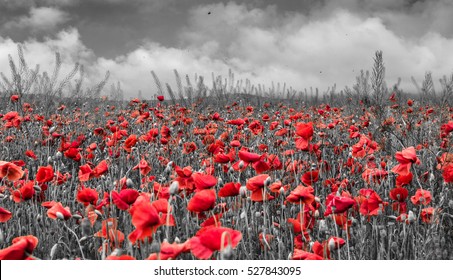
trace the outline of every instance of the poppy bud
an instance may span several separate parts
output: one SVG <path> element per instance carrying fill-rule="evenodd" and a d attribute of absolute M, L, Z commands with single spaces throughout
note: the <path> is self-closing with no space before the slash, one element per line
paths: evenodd
<path fill-rule="evenodd" d="M 221 177 L 219 177 L 217 181 L 218 183 L 217 184 L 220 188 L 224 186 L 223 181 Z"/>
<path fill-rule="evenodd" d="M 153 241 L 150 247 L 150 252 L 152 253 L 156 253 L 160 252 L 161 246 L 159 245 L 161 244 L 156 241 Z"/>
<path fill-rule="evenodd" d="M 56 128 L 57 127 L 53 126 L 49 129 L 49 133 L 51 133 L 55 132 Z"/>
<path fill-rule="evenodd" d="M 231 260 L 233 256 L 233 251 L 231 245 L 228 245 L 225 249 L 221 251 L 221 260 Z"/>
<path fill-rule="evenodd" d="M 126 181 L 126 185 L 128 188 L 132 188 L 134 185 L 133 181 L 129 178 L 128 177 Z"/>
<path fill-rule="evenodd" d="M 33 187 L 36 192 L 41 192 L 41 187 L 37 186 L 39 185 L 34 185 Z"/>
<path fill-rule="evenodd" d="M 180 237 L 175 237 L 174 242 L 178 244 L 181 242 L 179 238 Z"/>
<path fill-rule="evenodd" d="M 317 209 L 314 214 L 314 217 L 317 218 L 319 217 L 319 212 Z"/>
<path fill-rule="evenodd" d="M 50 155 L 47 160 L 48 163 L 52 163 L 53 161 L 52 157 Z"/>
<path fill-rule="evenodd" d="M 453 200 L 449 200 L 448 205 L 448 207 L 453 209 Z"/>
<path fill-rule="evenodd" d="M 242 211 L 240 215 L 241 220 L 242 219 L 245 219 L 246 217 L 246 212 L 244 211 Z"/>
<path fill-rule="evenodd" d="M 77 220 L 83 219 L 82 218 L 82 216 L 78 214 L 73 214 L 72 217 L 73 218 Z"/>
<path fill-rule="evenodd" d="M 285 192 L 285 190 L 282 186 L 279 190 L 279 192 L 282 196 Z"/>
<path fill-rule="evenodd" d="M 178 193 L 179 189 L 179 185 L 178 181 L 173 181 L 170 186 L 169 189 L 169 193 L 172 195 L 176 195 Z"/>
<path fill-rule="evenodd" d="M 102 213 L 98 210 L 97 209 L 93 211 L 97 214 L 97 215 L 102 216 Z"/>
<path fill-rule="evenodd" d="M 82 218 L 81 226 L 82 232 L 84 236 L 86 236 L 90 235 L 91 231 L 91 224 L 89 219 L 85 218 L 83 220 Z"/>
<path fill-rule="evenodd" d="M 328 246 L 330 251 L 332 251 L 336 249 L 336 246 L 334 238 L 330 238 L 328 242 Z"/>
<path fill-rule="evenodd" d="M 416 218 L 413 212 L 411 211 L 409 211 L 408 216 L 408 221 L 411 223 L 415 221 L 416 219 Z"/>
<path fill-rule="evenodd" d="M 322 202 L 321 201 L 319 197 L 315 196 L 315 201 L 318 203 Z"/>
<path fill-rule="evenodd" d="M 59 150 L 55 155 L 55 158 L 59 160 L 60 159 L 62 158 L 62 154 Z"/>
<path fill-rule="evenodd" d="M 239 192 L 242 197 L 246 197 L 247 193 L 247 189 L 246 186 L 241 186 L 239 190 Z"/>
<path fill-rule="evenodd" d="M 242 169 L 244 166 L 244 162 L 241 160 L 239 163 L 239 169 Z"/>
<path fill-rule="evenodd" d="M 56 245 L 55 243 L 51 249 L 50 254 L 50 259 L 52 260 L 57 252 L 57 250 L 59 245 L 57 242 Z"/>
<path fill-rule="evenodd" d="M 56 212 L 56 217 L 61 220 L 64 220 L 64 215 L 60 212 Z"/>
<path fill-rule="evenodd" d="M 0 229 L 0 244 L 4 243 L 5 239 L 4 240 L 4 235 L 3 230 Z"/>

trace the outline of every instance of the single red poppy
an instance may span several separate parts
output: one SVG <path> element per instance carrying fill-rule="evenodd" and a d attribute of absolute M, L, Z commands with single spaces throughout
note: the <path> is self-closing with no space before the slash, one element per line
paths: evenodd
<path fill-rule="evenodd" d="M 76 197 L 77 201 L 84 204 L 86 206 L 91 205 L 96 205 L 98 198 L 98 194 L 96 190 L 94 189 L 89 188 L 85 188 L 83 185 L 78 191 Z"/>
<path fill-rule="evenodd" d="M 192 174 L 192 178 L 196 188 L 198 189 L 196 190 L 201 190 L 210 188 L 214 187 L 217 183 L 217 179 L 214 176 L 197 172 Z"/>
<path fill-rule="evenodd" d="M 263 195 L 264 189 L 266 182 L 270 182 L 270 176 L 267 174 L 261 174 L 256 176 L 255 176 L 247 180 L 246 187 L 248 190 L 252 191 L 251 197 L 250 197 L 252 201 L 258 202 L 262 202 L 264 199 L 268 200 L 270 200 L 274 198 L 271 196 L 266 192 L 266 197 L 264 198 Z"/>
<path fill-rule="evenodd" d="M 359 192 L 361 200 L 362 200 L 360 206 L 360 213 L 365 216 L 376 216 L 382 213 L 384 203 L 380 197 L 374 190 L 370 189 L 361 189 Z"/>
<path fill-rule="evenodd" d="M 11 220 L 12 215 L 13 214 L 9 211 L 1 207 L 0 208 L 0 222 L 5 223 L 3 222 L 7 222 L 10 218 Z"/>
<path fill-rule="evenodd" d="M 211 257 L 213 253 L 229 246 L 233 249 L 238 245 L 242 238 L 242 232 L 228 228 L 220 227 L 212 227 L 205 230 L 190 239 L 190 248 L 191 252 L 196 258 L 201 259 L 207 259 Z"/>
<path fill-rule="evenodd" d="M 327 196 L 326 203 L 327 208 L 323 216 L 327 216 L 333 213 L 338 214 L 344 213 L 345 212 L 356 204 L 356 201 L 352 198 L 348 196 L 338 196 L 334 193 L 332 193 Z"/>
<path fill-rule="evenodd" d="M 165 99 L 163 95 L 158 95 L 160 96 L 157 96 L 158 101 L 162 101 L 161 102 L 165 100 L 163 99 Z"/>
<path fill-rule="evenodd" d="M 145 159 L 141 159 L 138 165 L 134 166 L 133 169 L 134 170 L 139 170 L 141 175 L 144 176 L 146 176 L 151 170 L 151 168 L 148 163 Z"/>
<path fill-rule="evenodd" d="M 34 181 L 25 181 L 27 182 L 23 182 L 21 187 L 13 192 L 13 200 L 17 203 L 31 199 L 34 195 L 35 194 L 34 183 L 35 185 Z"/>
<path fill-rule="evenodd" d="M 215 190 L 211 189 L 205 189 L 195 193 L 193 197 L 190 200 L 188 204 L 187 208 L 189 211 L 198 213 L 210 210 L 215 206 L 216 198 L 216 194 Z"/>
<path fill-rule="evenodd" d="M 411 202 L 415 205 L 427 205 L 431 202 L 432 198 L 431 193 L 430 191 L 422 189 L 417 189 L 417 190 L 414 196 L 411 197 Z"/>
<path fill-rule="evenodd" d="M 293 260 L 323 260 L 323 257 L 319 256 L 319 255 L 302 250 L 298 249 L 294 249 L 294 251 L 291 258 Z"/>
<path fill-rule="evenodd" d="M 67 220 L 72 217 L 69 207 L 63 207 L 63 205 L 59 202 L 52 205 L 50 209 L 48 209 L 47 214 L 49 218 L 54 219 L 62 218 L 65 220 Z"/>
<path fill-rule="evenodd" d="M 160 224 L 160 218 L 158 213 L 156 209 L 152 205 L 149 200 L 146 196 L 140 196 L 136 201 L 129 211 L 132 217 L 132 223 L 136 229 L 128 235 L 128 239 L 134 244 L 138 240 L 144 240 L 147 238 L 151 238 L 153 233 L 156 231 Z"/>
<path fill-rule="evenodd" d="M 241 184 L 237 182 L 236 183 L 232 182 L 228 182 L 230 183 L 223 184 L 225 185 L 220 189 L 218 193 L 219 197 L 229 197 L 236 196 L 240 194 L 240 190 Z"/>
<path fill-rule="evenodd" d="M 445 183 L 452 183 L 453 181 L 453 163 L 448 163 L 443 169 L 442 175 Z"/>
<path fill-rule="evenodd" d="M 12 240 L 12 245 L 4 249 L 0 250 L 0 260 L 23 260 L 29 258 L 33 251 L 37 246 L 38 242 L 38 238 L 32 235 L 24 236 L 17 237 Z"/>
<path fill-rule="evenodd" d="M 111 192 L 111 196 L 114 204 L 120 209 L 123 210 L 128 210 L 130 206 L 134 203 L 139 196 L 139 192 L 137 190 L 133 189 L 122 189 L 118 194 L 118 192 L 114 190 Z"/>
<path fill-rule="evenodd" d="M 307 187 L 300 185 L 299 185 L 287 196 L 286 200 L 292 203 L 297 203 L 297 204 L 301 203 L 309 205 L 309 204 L 313 203 L 314 199 L 315 199 L 313 187 L 309 186 Z"/>
<path fill-rule="evenodd" d="M 5 178 L 12 182 L 14 182 L 20 179 L 24 175 L 24 171 L 18 166 L 15 164 L 10 162 L 0 161 L 0 178 Z"/>
<path fill-rule="evenodd" d="M 54 171 L 52 167 L 52 166 L 49 165 L 45 167 L 44 166 L 40 166 L 37 172 L 36 177 L 36 181 L 41 184 L 52 181 L 54 176 Z"/>
<path fill-rule="evenodd" d="M 259 161 L 261 157 L 261 155 L 255 153 L 249 152 L 245 150 L 240 150 L 238 153 L 239 158 L 243 161 L 247 163 Z"/>

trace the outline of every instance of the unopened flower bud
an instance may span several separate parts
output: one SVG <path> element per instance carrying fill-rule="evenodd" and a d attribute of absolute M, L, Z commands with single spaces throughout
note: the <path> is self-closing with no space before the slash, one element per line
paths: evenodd
<path fill-rule="evenodd" d="M 128 188 L 132 188 L 134 185 L 133 181 L 129 178 L 127 178 L 126 181 L 126 185 Z"/>
<path fill-rule="evenodd" d="M 60 212 L 56 212 L 56 217 L 61 220 L 64 220 L 64 215 Z"/>
<path fill-rule="evenodd" d="M 176 195 L 178 193 L 179 189 L 179 182 L 177 181 L 173 181 L 170 186 L 169 189 L 169 193 L 172 195 Z"/>

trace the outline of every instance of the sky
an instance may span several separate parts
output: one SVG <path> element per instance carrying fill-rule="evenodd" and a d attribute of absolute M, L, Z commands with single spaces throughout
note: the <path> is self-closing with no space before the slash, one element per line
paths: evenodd
<path fill-rule="evenodd" d="M 386 69 L 386 81 L 389 88 L 401 78 L 401 88 L 409 93 L 416 90 L 411 81 L 411 76 L 421 83 L 426 72 L 430 71 L 436 80 L 453 72 L 453 0 L 255 0 L 218 1 L 196 0 L 0 0 L 0 71 L 9 77 L 8 53 L 17 60 L 17 43 L 23 46 L 26 60 L 30 66 L 39 64 L 41 71 L 52 71 L 57 50 L 63 59 L 62 76 L 70 72 L 76 62 L 83 64 L 87 74 L 86 87 L 104 79 L 106 71 L 110 72 L 109 84 L 120 82 L 127 97 L 136 97 L 140 89 L 146 99 L 157 93 L 150 71 L 154 71 L 163 83 L 175 84 L 174 68 L 183 76 L 204 75 L 207 86 L 212 84 L 212 73 L 226 77 L 230 68 L 238 81 L 248 79 L 254 84 L 262 84 L 270 88 L 272 81 L 299 90 L 318 87 L 322 93 L 335 84 L 338 92 L 346 86 L 352 87 L 360 70 L 371 70 L 375 51 L 382 50 Z M 106 86 L 106 95 L 110 87 Z"/>

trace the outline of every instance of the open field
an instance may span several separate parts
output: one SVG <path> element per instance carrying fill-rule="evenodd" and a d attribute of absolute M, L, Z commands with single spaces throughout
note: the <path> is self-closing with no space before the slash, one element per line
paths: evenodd
<path fill-rule="evenodd" d="M 69 87 L 78 67 L 61 81 L 28 69 L 19 48 L 19 68 L 10 57 L 13 79 L 3 77 L 2 107 L 0 113 L 0 259 L 235 259 L 240 260 L 333 259 L 340 260 L 453 259 L 453 110 L 451 106 L 453 79 L 442 78 L 442 92 L 434 92 L 431 74 L 427 74 L 418 95 L 407 95 L 395 85 L 392 91 L 385 86 L 382 53 L 377 51 L 372 75 L 363 71 L 352 88 L 336 93 L 334 88 L 319 97 L 319 92 L 299 93 L 292 90 L 268 89 L 234 82 L 231 73 L 228 81 L 214 77 L 212 87 L 205 86 L 201 77 L 183 87 L 179 74 L 175 71 L 179 90 L 173 92 L 170 86 L 164 91 L 157 76 L 152 73 L 159 92 L 150 100 L 137 99 L 122 102 L 120 86 L 112 87 L 110 98 L 99 95 L 108 77 L 93 89 L 81 90 L 81 80 L 75 81 L 75 87 Z M 62 89 L 72 88 L 72 94 L 64 95 Z"/>

